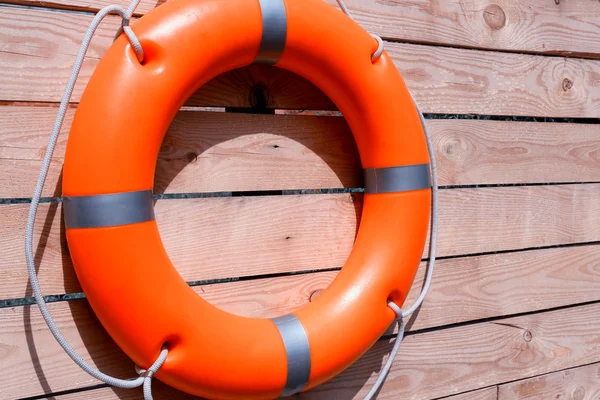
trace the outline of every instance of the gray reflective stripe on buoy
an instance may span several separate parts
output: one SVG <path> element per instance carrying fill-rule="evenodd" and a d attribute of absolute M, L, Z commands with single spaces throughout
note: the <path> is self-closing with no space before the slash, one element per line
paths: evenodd
<path fill-rule="evenodd" d="M 151 221 L 155 219 L 152 194 L 151 189 L 146 191 L 126 192 L 121 193 L 87 196 L 64 196 L 63 201 L 64 216 L 66 228 L 88 228 L 111 227 L 133 224 Z"/>
<path fill-rule="evenodd" d="M 260 48 L 255 63 L 270 64 L 276 64 L 284 51 L 287 35 L 287 17 L 285 5 L 283 0 L 259 0 L 262 14 L 262 38 Z"/>
<path fill-rule="evenodd" d="M 288 397 L 300 392 L 305 388 L 309 381 L 311 369 L 311 360 L 309 342 L 303 326 L 296 316 L 290 314 L 285 316 L 272 319 L 278 329 L 283 340 L 287 358 L 288 371 L 286 385 L 280 397 Z"/>
<path fill-rule="evenodd" d="M 421 164 L 417 165 L 413 165 L 383 168 L 369 168 L 364 170 L 365 190 L 366 194 L 392 193 L 412 191 L 426 189 L 431 187 L 429 164 Z"/>

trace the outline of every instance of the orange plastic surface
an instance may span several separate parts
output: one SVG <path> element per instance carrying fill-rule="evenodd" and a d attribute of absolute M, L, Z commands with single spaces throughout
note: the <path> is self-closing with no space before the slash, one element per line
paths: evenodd
<path fill-rule="evenodd" d="M 106 53 L 89 82 L 75 116 L 65 157 L 63 193 L 68 196 L 94 195 L 152 189 L 158 151 L 169 124 L 185 100 L 204 83 L 223 72 L 252 63 L 258 52 L 263 31 L 259 0 L 169 0 L 131 26 L 141 41 L 147 59 L 141 66 L 123 34 Z M 68 243 L 79 280 L 97 316 L 118 345 L 140 366 L 146 368 L 156 359 L 164 342 L 169 344 L 169 358 L 155 376 L 168 384 L 201 397 L 224 399 L 279 397 L 286 383 L 287 363 L 283 342 L 273 321 L 233 316 L 209 304 L 188 287 L 169 260 L 154 222 L 117 227 L 67 230 Z M 388 298 L 402 305 L 411 286 L 423 252 L 429 222 L 430 190 L 401 193 L 365 195 L 363 215 L 355 246 L 344 268 L 327 290 L 313 302 L 294 313 L 304 325 L 309 341 L 312 361 L 309 388 L 322 383 L 344 370 L 369 349 L 391 323 L 395 315 L 386 305 Z M 288 20 L 287 46 L 278 66 L 297 73 L 319 86 L 344 114 L 354 134 L 365 169 L 429 163 L 421 124 L 409 93 L 387 53 L 373 64 L 370 58 L 378 43 L 356 23 L 320 0 L 285 0 Z"/>

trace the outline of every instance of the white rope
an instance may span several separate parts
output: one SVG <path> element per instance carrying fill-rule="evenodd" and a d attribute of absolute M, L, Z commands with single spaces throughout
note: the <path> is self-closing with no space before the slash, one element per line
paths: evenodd
<path fill-rule="evenodd" d="M 383 53 L 385 49 L 384 43 L 381 37 L 375 34 L 370 34 L 378 43 L 378 47 L 371 57 L 372 62 L 376 62 L 380 58 Z M 344 0 L 336 0 L 339 6 L 343 13 L 349 17 L 349 18 L 354 19 L 349 9 L 346 5 Z"/>
<path fill-rule="evenodd" d="M 33 235 L 36 217 L 40 200 L 56 144 L 76 81 L 93 35 L 101 22 L 108 14 L 116 14 L 122 17 L 124 22 L 123 29 L 136 53 L 139 60 L 143 60 L 143 51 L 139 41 L 128 25 L 129 19 L 140 0 L 134 0 L 127 11 L 116 5 L 107 6 L 99 11 L 91 22 L 80 47 L 60 104 L 58 112 L 45 154 L 35 190 L 30 206 L 25 235 L 25 255 L 31 285 L 37 304 L 44 319 L 55 339 L 74 362 L 87 373 L 97 379 L 112 386 L 123 388 L 150 387 L 150 382 L 154 373 L 162 366 L 168 353 L 166 348 L 162 349 L 159 357 L 150 369 L 151 373 L 132 379 L 120 379 L 105 374 L 98 370 L 83 359 L 67 341 L 58 328 L 51 315 L 43 296 L 37 276 L 33 248 Z"/>
<path fill-rule="evenodd" d="M 437 242 L 438 222 L 438 192 L 437 169 L 433 147 L 429 131 L 426 124 L 424 117 L 420 108 L 413 98 L 426 138 L 430 162 L 430 171 L 432 187 L 431 224 L 429 252 L 429 259 L 425 281 L 423 287 L 419 296 L 412 306 L 405 311 L 393 302 L 389 302 L 388 306 L 394 310 L 399 325 L 397 334 L 394 345 L 387 360 L 371 390 L 365 395 L 365 400 L 370 400 L 374 399 L 384 383 L 396 357 L 403 339 L 405 331 L 404 319 L 413 314 L 422 304 L 430 289 L 435 267 Z M 384 51 L 384 43 L 380 36 L 371 34 L 378 42 L 378 48 L 371 58 L 373 62 L 377 61 Z M 351 12 L 346 5 L 344 0 L 336 0 L 343 13 L 353 19 Z"/>
<path fill-rule="evenodd" d="M 405 311 L 393 302 L 389 302 L 388 306 L 395 312 L 399 326 L 394 345 L 386 362 L 372 388 L 365 397 L 365 400 L 370 400 L 374 399 L 384 383 L 398 353 L 401 344 L 404 337 L 405 329 L 404 319 L 413 314 L 422 304 L 430 289 L 435 267 L 438 229 L 438 193 L 437 168 L 433 146 L 431 139 L 430 133 L 427 127 L 424 117 L 420 108 L 413 98 L 426 138 L 430 162 L 430 171 L 432 187 L 431 224 L 429 251 L 429 259 L 425 281 L 423 287 L 419 296 L 412 306 Z"/>

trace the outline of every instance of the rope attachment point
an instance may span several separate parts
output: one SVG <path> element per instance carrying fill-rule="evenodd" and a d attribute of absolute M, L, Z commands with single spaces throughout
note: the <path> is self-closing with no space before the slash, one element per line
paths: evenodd
<path fill-rule="evenodd" d="M 374 64 L 382 55 L 385 49 L 385 45 L 381 37 L 375 34 L 370 34 L 378 43 L 378 47 L 375 52 L 371 56 L 371 60 Z M 351 13 L 344 0 L 336 0 L 342 12 L 351 19 L 355 20 L 354 19 Z"/>

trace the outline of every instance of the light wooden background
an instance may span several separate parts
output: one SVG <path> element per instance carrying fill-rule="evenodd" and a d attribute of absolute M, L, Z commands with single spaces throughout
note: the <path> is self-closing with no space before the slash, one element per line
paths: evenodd
<path fill-rule="evenodd" d="M 379 398 L 384 399 L 435 399 L 472 400 L 545 399 L 600 400 L 600 124 L 600 3 L 596 0 L 347 0 L 358 20 L 369 30 L 383 35 L 388 50 L 428 117 L 434 139 L 441 189 L 440 262 L 431 293 L 420 312 L 410 320 L 408 336 Z M 361 187 L 361 169 L 352 136 L 342 118 L 303 110 L 334 110 L 332 103 L 310 83 L 276 68 L 253 66 L 221 76 L 195 94 L 174 120 L 158 161 L 155 192 L 163 195 L 156 203 L 156 214 L 167 249 L 182 276 L 207 300 L 226 310 L 246 316 L 271 317 L 295 310 L 330 283 L 350 252 L 361 213 Z M 12 4 L 0 4 L 0 344 L 0 399 L 141 399 L 141 392 L 107 388 L 85 374 L 59 348 L 32 302 L 24 260 L 23 237 L 28 204 L 61 95 L 82 35 L 94 11 L 109 3 L 99 0 L 9 0 Z M 86 59 L 52 166 L 38 220 L 36 254 L 44 294 L 52 295 L 50 308 L 67 339 L 90 361 L 105 372 L 123 377 L 133 376 L 133 365 L 103 331 L 85 300 L 70 263 L 61 222 L 60 173 L 71 119 L 90 74 L 113 38 L 119 19 L 111 17 L 102 25 Z M 387 335 L 360 361 L 336 379 L 297 399 L 359 399 L 367 392 L 392 346 Z M 157 399 L 187 397 L 155 382 Z M 144 0 L 138 10 L 140 15 L 156 6 L 156 0 Z M 412 298 L 423 280 L 421 270 Z"/>

